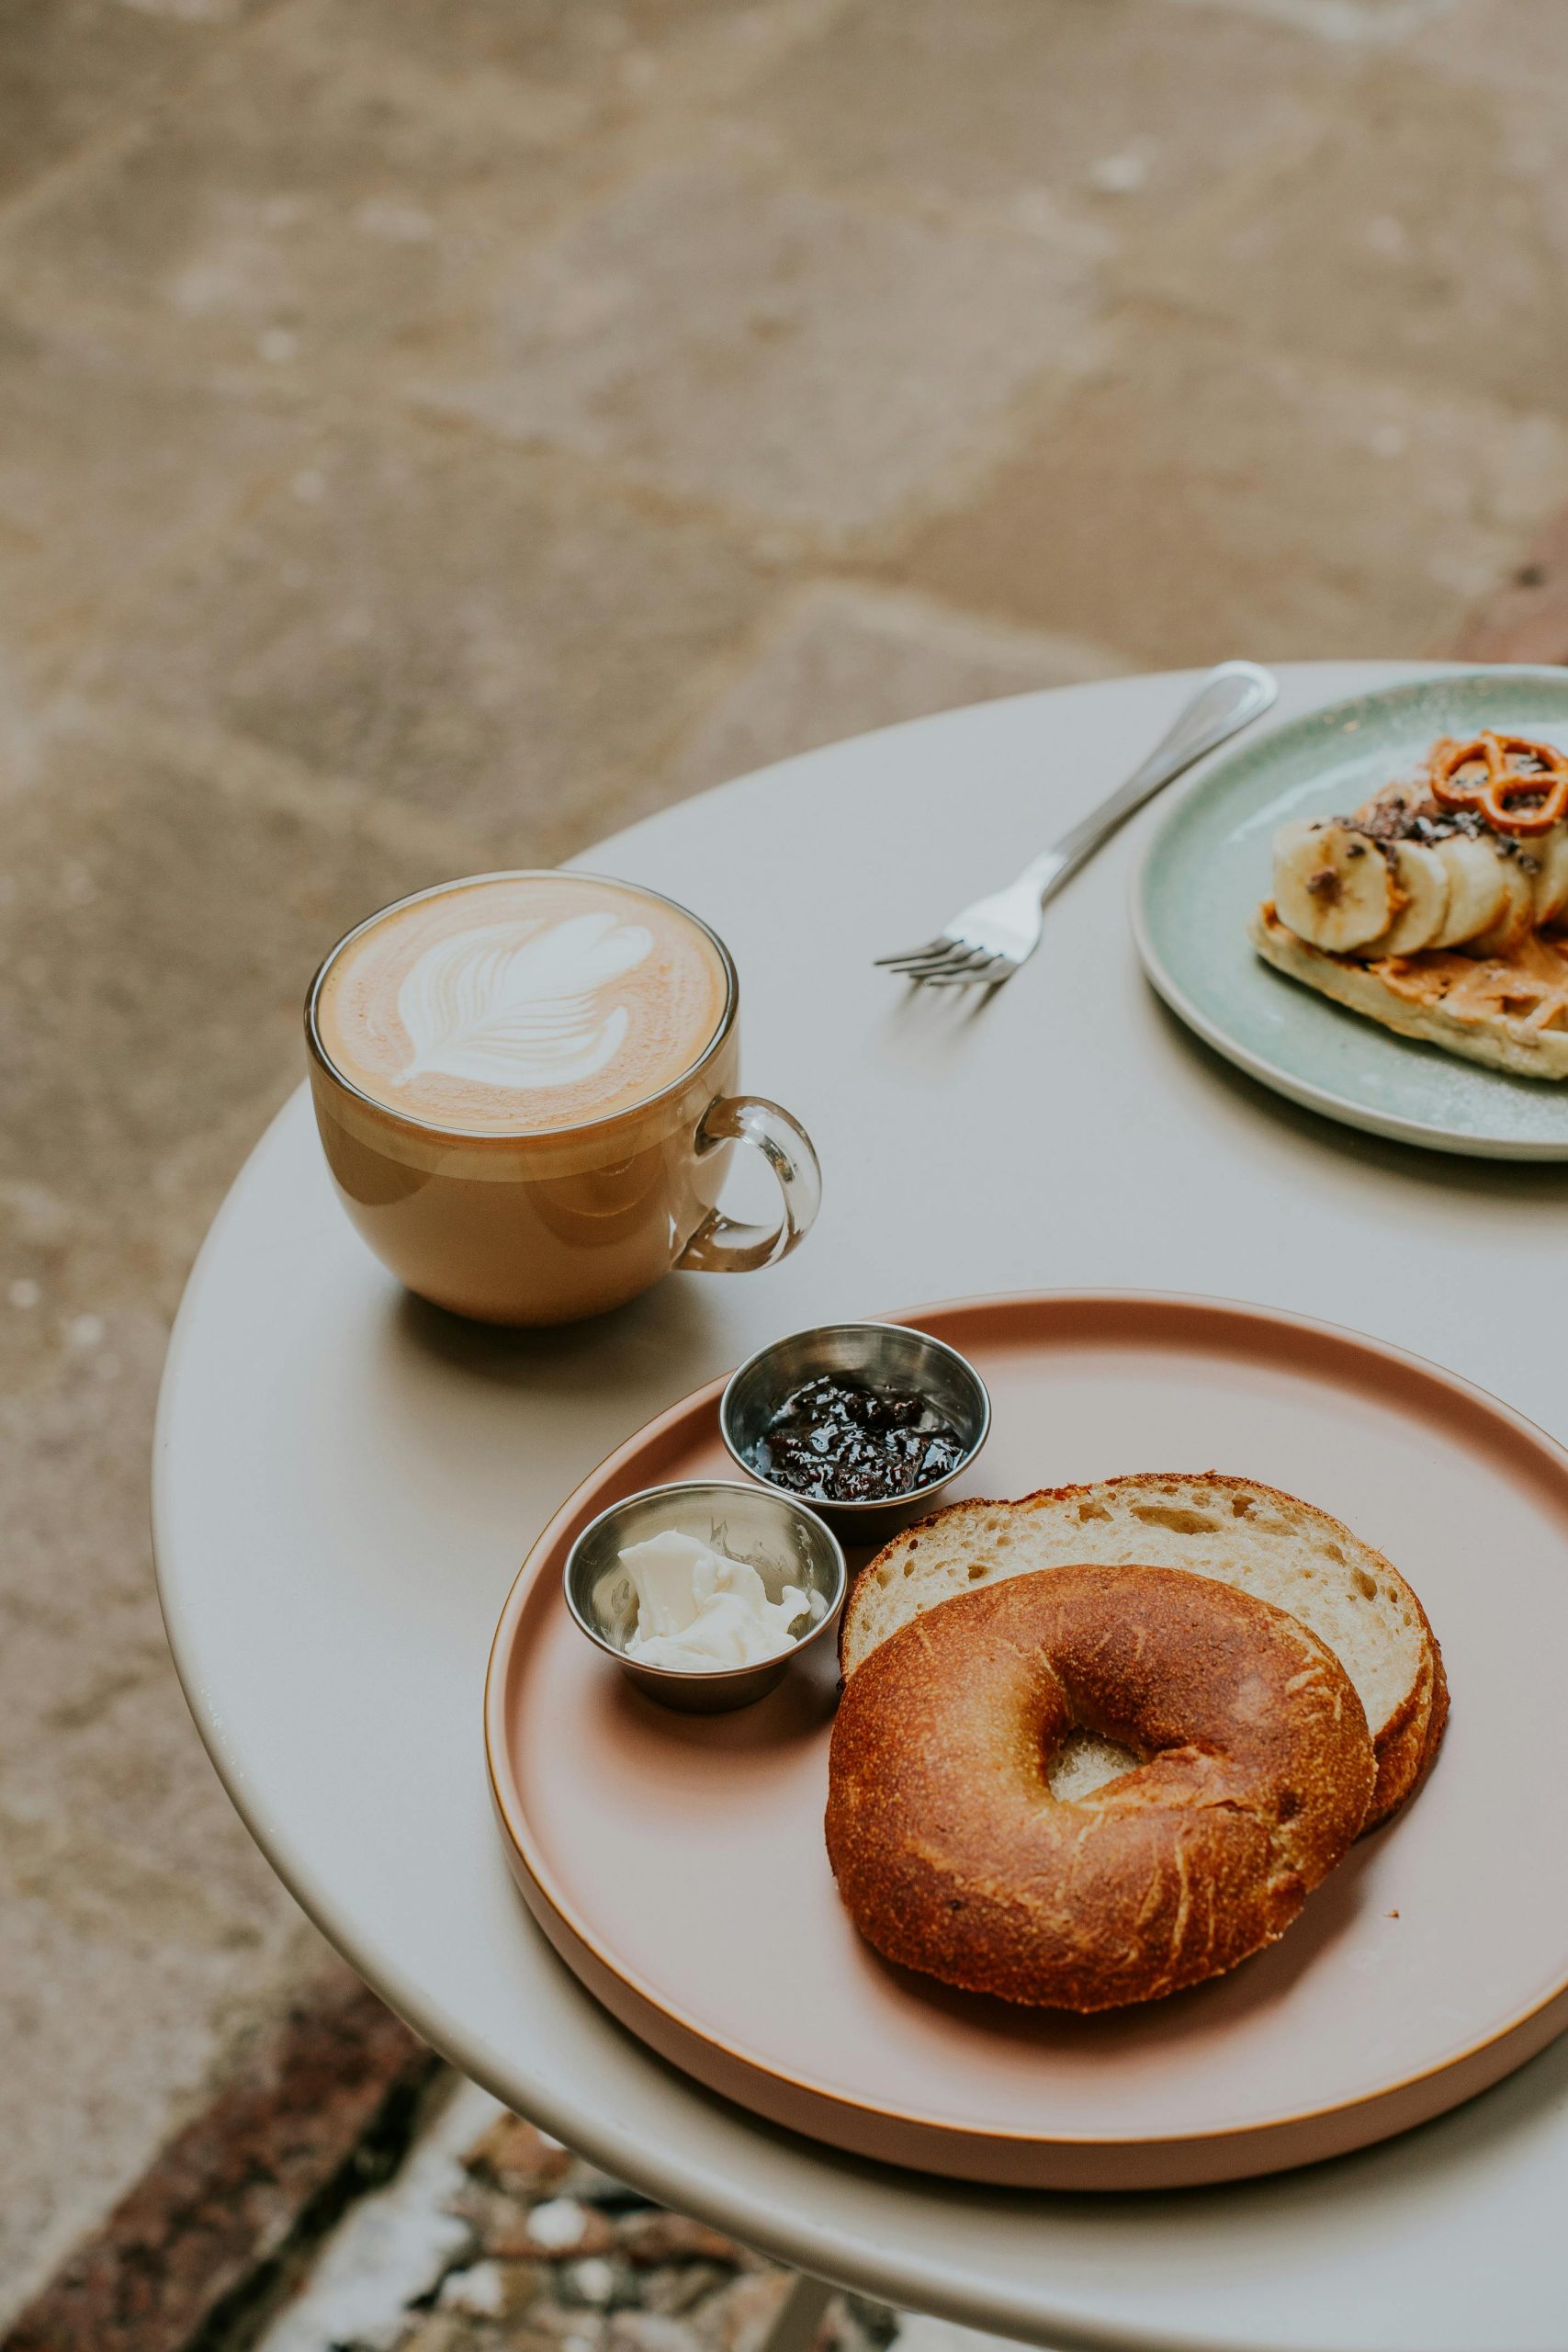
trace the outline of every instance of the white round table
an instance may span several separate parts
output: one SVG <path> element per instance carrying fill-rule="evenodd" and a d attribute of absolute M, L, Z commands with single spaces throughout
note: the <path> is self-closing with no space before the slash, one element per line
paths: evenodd
<path fill-rule="evenodd" d="M 532 1338 L 466 1327 L 406 1299 L 359 1243 L 332 1195 L 301 1089 L 242 1172 L 194 1270 L 168 1359 L 155 1453 L 155 1537 L 167 1626 L 192 1709 L 230 1793 L 280 1876 L 353 1964 L 420 2033 L 504 2100 L 618 2175 L 808 2272 L 921 2310 L 1050 2346 L 1313 2352 L 1551 2352 L 1568 2342 L 1568 2037 L 1500 2087 L 1426 2129 L 1336 2164 L 1222 2190 L 1119 2199 L 996 2192 L 866 2165 L 757 2122 L 664 2066 L 602 2013 L 552 1954 L 513 1889 L 488 1805 L 480 1695 L 491 1631 L 521 1556 L 570 1486 L 641 1420 L 784 1329 L 960 1295 L 1050 1286 L 1179 1289 L 1272 1303 L 1365 1329 L 1451 1365 L 1568 1438 L 1560 1270 L 1568 1170 L 1441 1159 L 1321 1123 L 1235 1074 L 1179 1029 L 1140 978 L 1125 916 L 1129 870 L 1157 801 L 1052 907 L 1034 962 L 981 1012 L 963 991 L 916 998 L 869 965 L 1007 876 L 1112 785 L 1158 735 L 1192 680 L 1170 674 L 1087 685 L 951 713 L 813 753 L 676 808 L 604 845 L 582 864 L 653 885 L 700 910 L 730 942 L 742 976 L 746 1083 L 794 1108 L 818 1139 L 827 1182 L 819 1226 L 786 1265 L 746 1278 L 678 1277 L 605 1321 Z M 1410 670 L 1341 663 L 1291 669 L 1272 724 Z"/>

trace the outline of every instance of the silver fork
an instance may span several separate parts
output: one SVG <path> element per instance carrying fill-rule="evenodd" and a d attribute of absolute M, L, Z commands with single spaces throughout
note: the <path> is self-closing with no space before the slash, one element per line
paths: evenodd
<path fill-rule="evenodd" d="M 1214 668 L 1151 753 L 1123 785 L 1037 858 L 1009 887 L 965 908 L 925 945 L 874 960 L 911 979 L 938 986 L 999 985 L 1021 967 L 1040 942 L 1044 905 L 1137 808 L 1194 763 L 1266 712 L 1277 698 L 1278 683 L 1269 672 L 1247 661 L 1233 661 Z"/>

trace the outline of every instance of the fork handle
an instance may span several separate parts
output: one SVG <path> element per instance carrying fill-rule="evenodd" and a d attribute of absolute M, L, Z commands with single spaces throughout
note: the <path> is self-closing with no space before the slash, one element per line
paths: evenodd
<path fill-rule="evenodd" d="M 1171 781 L 1269 709 L 1278 696 L 1278 682 L 1269 672 L 1247 661 L 1231 661 L 1213 669 L 1149 755 L 1125 783 L 1026 867 L 1023 877 L 1036 883 L 1043 904 L 1129 817 Z"/>

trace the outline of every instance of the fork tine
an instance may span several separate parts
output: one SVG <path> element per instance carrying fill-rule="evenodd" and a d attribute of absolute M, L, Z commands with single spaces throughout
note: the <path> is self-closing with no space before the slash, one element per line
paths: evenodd
<path fill-rule="evenodd" d="M 952 974 L 942 972 L 931 975 L 929 985 L 943 987 L 977 984 L 998 985 L 1019 968 L 1014 960 L 1004 955 L 993 955 Z"/>
<path fill-rule="evenodd" d="M 982 948 L 959 944 L 949 957 L 918 967 L 917 977 L 955 978 L 966 977 L 975 969 L 994 959 Z"/>
<path fill-rule="evenodd" d="M 962 960 L 982 951 L 973 938 L 954 932 L 945 934 L 936 947 L 907 960 L 920 961 Z"/>
<path fill-rule="evenodd" d="M 960 977 L 967 970 L 970 959 L 966 952 L 961 950 L 951 956 L 921 965 L 905 967 L 895 976 L 923 983 L 939 978 Z"/>
<path fill-rule="evenodd" d="M 874 959 L 873 964 L 877 967 L 891 967 L 921 960 L 931 956 L 944 952 L 952 944 L 940 934 L 923 945 Z"/>
<path fill-rule="evenodd" d="M 936 971 L 947 968 L 951 958 L 944 956 L 939 956 L 892 967 L 892 978 L 917 978 Z"/>
<path fill-rule="evenodd" d="M 971 951 L 962 942 L 954 941 L 937 951 L 907 959 L 893 967 L 897 975 L 907 977 L 949 967 L 957 961 L 965 959 Z"/>

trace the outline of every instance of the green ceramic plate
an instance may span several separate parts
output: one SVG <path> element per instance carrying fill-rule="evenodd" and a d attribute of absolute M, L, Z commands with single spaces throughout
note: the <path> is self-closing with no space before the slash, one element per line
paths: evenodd
<path fill-rule="evenodd" d="M 1176 803 L 1150 842 L 1134 882 L 1134 933 L 1147 976 L 1171 1008 L 1217 1051 L 1291 1099 L 1359 1128 L 1427 1148 L 1496 1158 L 1568 1160 L 1568 1083 L 1527 1080 L 1488 1070 L 1384 1030 L 1279 974 L 1256 956 L 1246 937 L 1247 918 L 1269 888 L 1271 835 L 1285 819 L 1350 811 L 1382 783 L 1413 767 L 1435 737 L 1491 728 L 1540 735 L 1568 748 L 1568 671 L 1499 668 L 1427 678 L 1328 707 L 1281 728 L 1209 768 Z"/>

